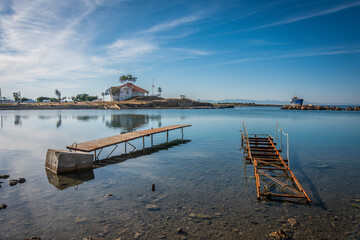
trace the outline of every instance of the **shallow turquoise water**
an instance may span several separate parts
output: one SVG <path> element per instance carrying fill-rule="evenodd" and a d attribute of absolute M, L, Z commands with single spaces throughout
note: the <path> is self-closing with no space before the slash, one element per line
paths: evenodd
<path fill-rule="evenodd" d="M 6 203 L 8 207 L 0 211 L 0 239 L 21 239 L 35 235 L 47 239 L 81 239 L 89 235 L 96 239 L 136 238 L 143 239 L 177 238 L 200 239 L 268 239 L 269 233 L 282 229 L 290 236 L 297 239 L 315 239 L 324 238 L 355 239 L 359 236 L 360 208 L 359 174 L 360 170 L 360 112 L 310 111 L 286 111 L 271 107 L 241 107 L 236 109 L 205 110 L 89 110 L 5 111 L 1 111 L 0 150 L 0 174 L 10 174 L 10 179 L 24 177 L 28 182 L 10 187 L 7 180 L 1 180 L 0 203 Z M 78 176 L 60 177 L 46 173 L 44 166 L 46 152 L 48 148 L 63 149 L 74 142 L 81 142 L 126 132 L 159 127 L 175 124 L 191 124 L 192 127 L 183 129 L 186 142 L 174 144 L 158 151 L 139 154 L 126 160 L 121 158 Z M 290 133 L 290 154 L 291 168 L 312 200 L 312 205 L 277 202 L 257 202 L 253 167 L 245 164 L 242 157 L 240 132 L 244 119 L 247 123 L 249 133 L 266 133 L 275 136 L 277 123 Z M 166 134 L 154 135 L 154 144 L 160 144 L 166 141 Z M 181 137 L 181 131 L 170 131 L 170 141 Z M 156 212 L 145 209 L 148 204 L 158 205 Z M 131 141 L 138 149 L 142 149 L 142 140 Z M 292 227 L 287 218 L 295 218 L 299 224 Z M 121 144 L 114 154 L 119 155 L 125 151 Z M 156 184 L 156 192 L 151 191 L 151 184 Z M 184 230 L 180 235 L 176 230 L 180 227 Z M 150 139 L 146 138 L 146 146 L 150 146 Z M 101 154 L 104 158 L 111 148 Z M 106 193 L 111 193 L 112 197 L 106 197 Z"/>

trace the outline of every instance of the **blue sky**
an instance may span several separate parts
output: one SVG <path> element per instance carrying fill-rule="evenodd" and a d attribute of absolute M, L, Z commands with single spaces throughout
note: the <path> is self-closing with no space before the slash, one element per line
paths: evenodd
<path fill-rule="evenodd" d="M 21 91 L 24 97 L 54 96 L 54 90 L 59 89 L 64 96 L 73 96 L 79 93 L 99 95 L 109 87 L 118 85 L 119 75 L 132 74 L 138 77 L 136 84 L 150 91 L 153 78 L 156 87 L 162 87 L 164 97 L 178 97 L 182 94 L 194 99 L 219 99 L 288 100 L 296 93 L 309 102 L 317 103 L 360 104 L 360 1 L 325 0 L 321 1 L 229 1 L 223 0 L 193 1 L 179 1 L 83 0 L 75 1 L 31 0 L 0 0 L 0 85 L 3 96 L 11 97 L 13 91 Z"/>

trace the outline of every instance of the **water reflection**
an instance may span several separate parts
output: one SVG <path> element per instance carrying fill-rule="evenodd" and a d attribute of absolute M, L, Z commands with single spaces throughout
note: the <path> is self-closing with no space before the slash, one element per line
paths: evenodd
<path fill-rule="evenodd" d="M 59 128 L 60 127 L 62 123 L 62 119 L 61 115 L 58 115 L 58 120 L 56 124 L 56 128 Z"/>
<path fill-rule="evenodd" d="M 93 169 L 84 170 L 63 174 L 57 174 L 45 168 L 46 171 L 48 182 L 58 189 L 63 190 L 67 188 L 75 186 L 76 187 L 84 182 L 89 181 L 95 179 Z M 150 147 L 132 152 L 128 154 L 124 154 L 116 156 L 111 157 L 111 158 L 98 161 L 94 162 L 94 168 L 100 168 L 108 165 L 117 164 L 125 161 L 131 159 L 146 155 L 149 155 L 162 150 L 167 150 L 170 148 L 191 142 L 191 140 L 174 140 L 167 143 L 160 144 Z"/>
<path fill-rule="evenodd" d="M 47 169 L 45 169 L 49 183 L 61 190 L 63 190 L 70 187 L 77 186 L 87 181 L 93 180 L 95 178 L 93 170 L 91 169 L 79 171 L 63 174 L 57 174 Z"/>
<path fill-rule="evenodd" d="M 22 123 L 21 116 L 19 115 L 15 115 L 14 125 L 15 124 L 16 125 L 20 125 L 21 127 Z"/>
<path fill-rule="evenodd" d="M 88 115 L 84 116 L 78 116 L 76 117 L 78 121 L 87 122 L 90 120 L 97 120 L 98 118 L 98 116 L 91 116 Z"/>
<path fill-rule="evenodd" d="M 129 159 L 137 158 L 138 157 L 152 154 L 163 150 L 167 150 L 170 148 L 184 144 L 191 142 L 191 140 L 181 140 L 177 139 L 169 142 L 156 145 L 152 147 L 150 147 L 138 150 L 135 151 L 130 153 L 111 157 L 107 159 L 99 160 L 101 161 L 96 161 L 95 166 L 95 168 L 98 168 L 106 166 L 123 162 Z"/>
<path fill-rule="evenodd" d="M 159 115 L 151 116 L 153 115 L 132 114 L 112 114 L 111 117 L 110 121 L 106 121 L 106 126 L 110 128 L 119 128 L 121 129 L 121 133 L 131 132 L 136 130 L 143 126 L 148 124 L 150 120 L 154 122 L 155 121 L 157 121 L 160 128 L 161 124 L 161 116 Z"/>

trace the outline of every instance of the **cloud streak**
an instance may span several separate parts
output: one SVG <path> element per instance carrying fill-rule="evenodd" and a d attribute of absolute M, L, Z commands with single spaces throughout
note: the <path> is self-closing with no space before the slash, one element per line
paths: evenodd
<path fill-rule="evenodd" d="M 360 53 L 360 46 L 355 46 L 351 48 L 345 46 L 343 47 L 322 48 L 320 49 L 311 49 L 303 50 L 281 54 L 266 57 L 244 58 L 239 59 L 221 63 L 218 65 L 230 64 L 247 62 L 258 61 L 265 61 L 281 59 L 300 58 L 309 57 L 326 56 L 333 55 L 354 54 Z"/>
<path fill-rule="evenodd" d="M 360 1 L 355 1 L 357 2 L 347 3 L 341 4 L 336 6 L 318 11 L 316 11 L 308 13 L 304 13 L 304 14 L 288 18 L 287 19 L 256 27 L 247 29 L 245 30 L 256 30 L 271 27 L 288 24 L 305 20 L 320 16 L 331 14 L 351 8 L 360 6 Z"/>
<path fill-rule="evenodd" d="M 177 27 L 181 25 L 188 24 L 197 21 L 202 18 L 202 14 L 200 11 L 199 13 L 192 15 L 179 18 L 163 23 L 160 23 L 142 32 L 143 33 L 154 33 L 164 31 Z"/>

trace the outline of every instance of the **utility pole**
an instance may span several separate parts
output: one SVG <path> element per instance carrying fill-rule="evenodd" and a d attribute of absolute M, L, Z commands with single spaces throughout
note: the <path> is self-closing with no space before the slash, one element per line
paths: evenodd
<path fill-rule="evenodd" d="M 152 78 L 152 96 L 154 96 L 154 80 Z"/>

